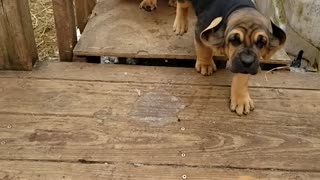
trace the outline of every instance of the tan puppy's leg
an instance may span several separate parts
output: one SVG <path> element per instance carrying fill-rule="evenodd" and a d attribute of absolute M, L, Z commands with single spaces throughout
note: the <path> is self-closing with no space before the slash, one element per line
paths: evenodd
<path fill-rule="evenodd" d="M 251 98 L 250 97 L 248 89 L 248 83 L 250 75 L 246 74 L 235 74 L 233 78 L 232 84 L 231 87 L 231 103 L 230 108 L 233 112 L 234 111 L 239 115 L 247 115 L 250 111 L 254 110 L 254 104 Z"/>
<path fill-rule="evenodd" d="M 211 48 L 207 47 L 195 39 L 194 41 L 195 45 L 197 59 L 196 61 L 196 65 L 195 67 L 198 72 L 205 76 L 209 76 L 213 74 L 213 72 L 217 69 L 215 64 L 212 58 L 213 56 L 213 52 Z"/>
<path fill-rule="evenodd" d="M 157 0 L 143 0 L 140 4 L 140 8 L 142 8 L 146 10 L 147 11 L 152 11 L 156 9 L 157 7 Z"/>
<path fill-rule="evenodd" d="M 188 14 L 189 8 L 191 5 L 189 1 L 187 0 L 178 0 L 177 5 L 176 12 L 176 16 L 173 27 L 173 31 L 177 34 L 175 35 L 182 35 L 188 31 Z"/>

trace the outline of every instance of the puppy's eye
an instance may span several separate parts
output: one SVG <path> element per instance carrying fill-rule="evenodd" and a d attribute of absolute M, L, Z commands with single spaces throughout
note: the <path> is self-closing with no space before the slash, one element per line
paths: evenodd
<path fill-rule="evenodd" d="M 237 32 L 236 34 L 232 34 L 229 38 L 229 42 L 234 46 L 236 47 L 240 45 L 241 45 L 241 41 L 240 36 Z"/>
<path fill-rule="evenodd" d="M 256 42 L 256 46 L 260 49 L 264 48 L 267 44 L 267 38 L 264 36 L 260 35 L 257 40 Z"/>

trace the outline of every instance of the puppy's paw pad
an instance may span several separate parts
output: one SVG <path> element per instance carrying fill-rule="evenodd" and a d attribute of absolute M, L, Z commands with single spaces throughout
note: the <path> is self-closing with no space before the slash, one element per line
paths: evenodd
<path fill-rule="evenodd" d="M 188 31 L 188 22 L 185 20 L 178 20 L 176 19 L 174 23 L 173 30 L 176 34 L 177 35 L 182 35 Z"/>
<path fill-rule="evenodd" d="M 211 76 L 213 73 L 214 72 L 217 70 L 216 65 L 214 63 L 210 64 L 206 64 L 198 63 L 197 61 L 196 66 L 196 68 L 197 72 L 198 72 L 205 76 Z"/>
<path fill-rule="evenodd" d="M 141 8 L 147 11 L 152 11 L 156 9 L 157 7 L 157 1 L 155 0 L 143 0 L 140 4 L 140 8 Z"/>
<path fill-rule="evenodd" d="M 249 114 L 250 112 L 254 110 L 254 104 L 252 100 L 249 95 L 247 95 L 243 97 L 231 97 L 231 102 L 230 107 L 231 111 L 235 112 L 240 116 Z"/>

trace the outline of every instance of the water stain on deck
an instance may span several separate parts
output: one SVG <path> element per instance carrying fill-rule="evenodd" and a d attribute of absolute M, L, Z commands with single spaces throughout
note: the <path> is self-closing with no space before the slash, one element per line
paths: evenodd
<path fill-rule="evenodd" d="M 153 90 L 155 91 L 148 92 L 144 94 L 137 100 L 131 113 L 132 116 L 135 120 L 148 123 L 152 125 L 162 126 L 168 123 L 177 122 L 179 112 L 185 109 L 186 105 L 182 101 L 182 100 L 168 92 L 164 90 Z"/>

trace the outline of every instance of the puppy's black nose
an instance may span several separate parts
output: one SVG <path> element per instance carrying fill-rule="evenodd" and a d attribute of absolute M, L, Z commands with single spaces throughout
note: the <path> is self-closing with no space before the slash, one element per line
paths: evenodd
<path fill-rule="evenodd" d="M 255 61 L 255 56 L 249 53 L 244 52 L 240 54 L 240 60 L 243 65 L 243 66 L 248 67 L 250 67 Z"/>
<path fill-rule="evenodd" d="M 152 11 L 152 7 L 149 5 L 147 5 L 144 9 L 147 11 Z"/>

